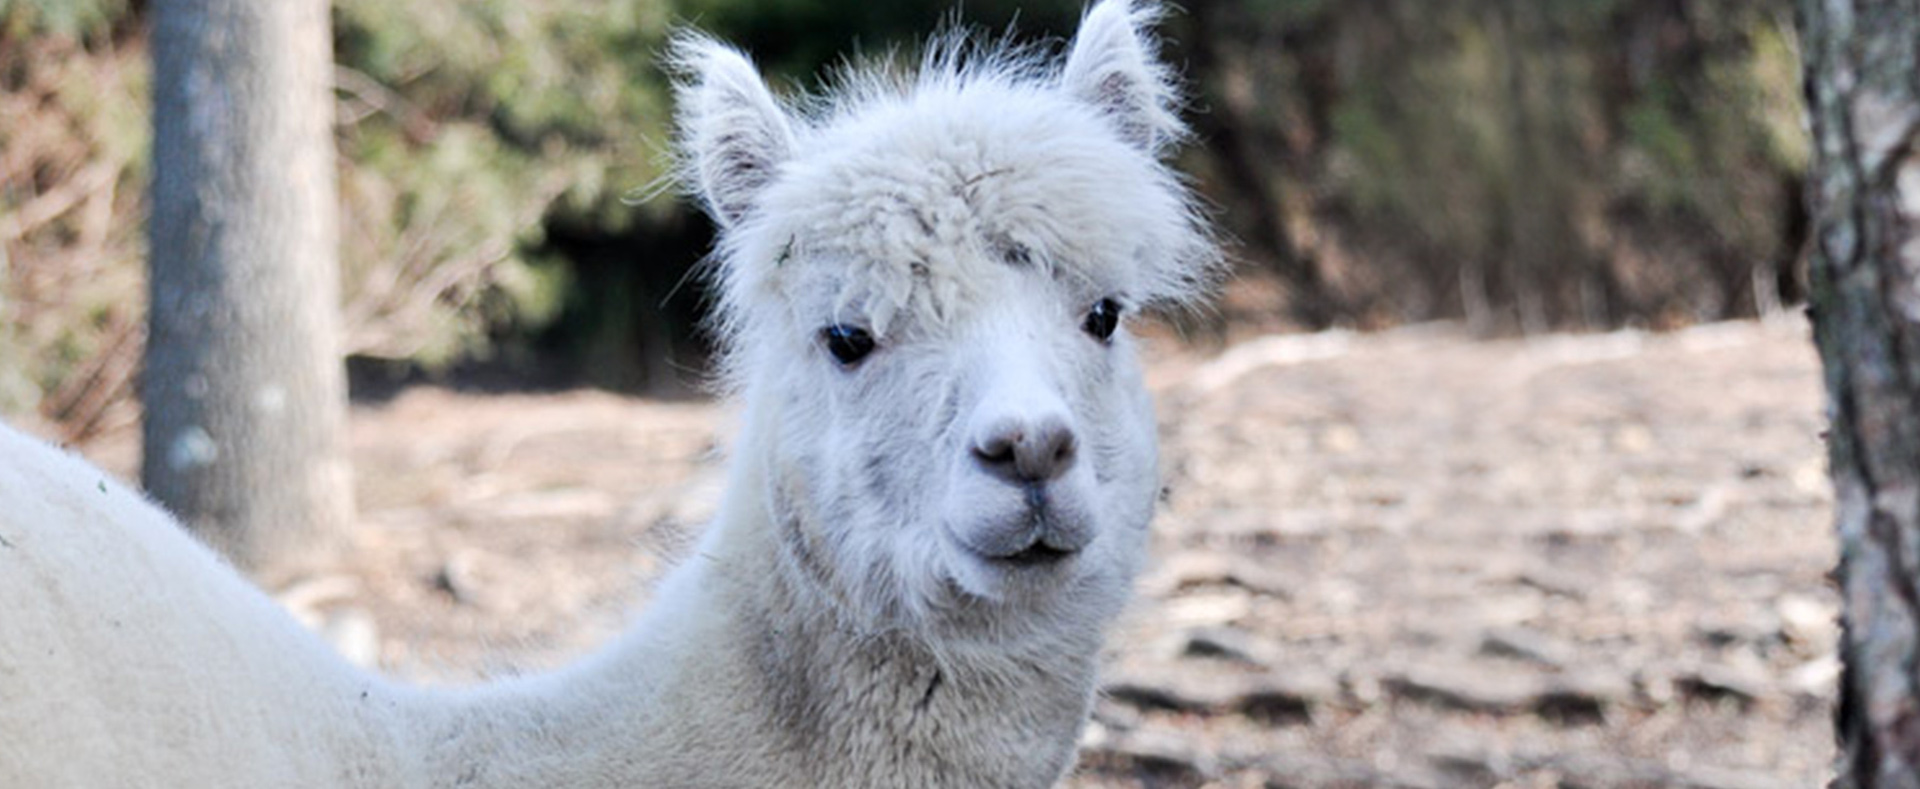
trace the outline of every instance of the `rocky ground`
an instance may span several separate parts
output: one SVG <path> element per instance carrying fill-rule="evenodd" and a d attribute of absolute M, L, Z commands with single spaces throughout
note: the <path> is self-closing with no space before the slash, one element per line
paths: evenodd
<path fill-rule="evenodd" d="M 1834 562 L 1823 461 L 1818 366 L 1801 321 L 1776 323 L 1715 325 L 1664 335 L 1633 333 L 1478 342 L 1449 327 L 1245 339 L 1220 352 L 1168 350 L 1153 357 L 1170 494 L 1155 532 L 1155 565 L 1113 642 L 1109 676 L 1074 787 L 1809 787 L 1829 775 L 1836 600 L 1824 576 Z M 355 553 L 334 572 L 280 591 L 281 598 L 355 656 L 406 676 L 445 681 L 551 666 L 612 634 L 712 507 L 727 419 L 708 402 L 650 402 L 597 393 L 482 395 L 416 388 L 353 414 L 362 521 Z M 112 468 L 131 468 L 131 450 L 110 440 L 91 450 Z"/>
<path fill-rule="evenodd" d="M 1828 775 L 1836 602 L 1824 577 L 1834 561 L 1822 451 L 1818 366 L 1802 324 L 1710 326 L 1668 335 L 1623 334 L 1470 344 L 1445 328 L 1366 337 L 1291 337 L 1240 344 L 1216 359 L 1167 362 L 1161 396 L 1174 495 L 1157 531 L 1161 565 L 1116 652 L 1111 688 L 1091 734 L 1088 785 L 1812 787 Z"/>

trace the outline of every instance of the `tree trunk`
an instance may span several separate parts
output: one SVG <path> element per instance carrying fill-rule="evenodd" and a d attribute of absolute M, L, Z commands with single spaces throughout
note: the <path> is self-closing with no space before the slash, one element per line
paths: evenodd
<path fill-rule="evenodd" d="M 1343 318 L 1353 319 L 1353 305 L 1343 303 L 1308 250 L 1300 249 L 1291 238 L 1282 206 L 1280 177 L 1270 163 L 1279 154 L 1277 141 L 1256 139 L 1261 131 L 1242 105 L 1223 95 L 1216 95 L 1209 112 L 1195 114 L 1194 122 L 1210 153 L 1219 159 L 1218 175 L 1221 188 L 1244 208 L 1245 239 L 1249 246 L 1267 258 L 1267 266 L 1288 289 L 1289 310 L 1293 318 L 1309 329 L 1327 329 Z M 1218 76 L 1222 68 L 1222 27 L 1240 22 L 1215 20 L 1217 7 L 1205 2 L 1192 4 L 1187 12 L 1193 34 L 1186 46 L 1191 72 Z"/>
<path fill-rule="evenodd" d="M 240 566 L 263 575 L 291 571 L 327 552 L 353 512 L 345 447 L 345 383 L 338 334 L 338 243 L 329 4 L 323 0 L 156 0 L 152 7 L 154 63 L 154 128 L 150 269 L 150 330 L 142 395 L 145 406 L 143 482 L 149 492 Z"/>
<path fill-rule="evenodd" d="M 1810 305 L 1833 418 L 1829 444 L 1841 552 L 1838 576 L 1843 600 L 1842 675 L 1837 723 L 1843 753 L 1836 786 L 1870 789 L 1920 786 L 1920 520 L 1920 152 L 1913 147 L 1920 120 L 1920 6 L 1916 0 L 1800 0 L 1799 13 L 1815 154 L 1807 192 L 1814 223 Z"/>

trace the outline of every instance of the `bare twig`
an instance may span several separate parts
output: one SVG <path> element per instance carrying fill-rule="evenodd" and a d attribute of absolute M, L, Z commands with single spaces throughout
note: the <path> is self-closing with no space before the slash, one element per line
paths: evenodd
<path fill-rule="evenodd" d="M 37 196 L 15 211 L 0 217 L 0 243 L 15 241 L 43 225 L 56 219 L 95 193 L 111 187 L 122 168 L 120 161 L 100 160 L 89 164 L 57 186 Z"/>
<path fill-rule="evenodd" d="M 145 337 L 144 322 L 117 311 L 104 346 L 83 363 L 42 405 L 42 415 L 61 426 L 64 441 L 71 443 L 82 441 L 97 433 L 104 417 L 114 404 L 130 398 L 134 374 L 137 369 Z"/>
<path fill-rule="evenodd" d="M 450 258 L 440 257 L 451 244 L 432 222 L 407 229 L 392 260 L 367 274 L 366 284 L 343 309 L 348 325 L 347 352 L 400 358 L 417 351 L 428 337 L 419 328 L 435 308 L 448 304 L 463 305 L 491 279 L 494 268 L 511 257 L 518 234 L 539 221 L 552 201 L 565 191 L 569 181 L 557 172 L 542 180 L 534 189 L 534 196 L 508 224 L 464 254 Z"/>
<path fill-rule="evenodd" d="M 410 140 L 417 143 L 432 141 L 438 131 L 436 122 L 417 106 L 401 95 L 367 74 L 343 65 L 334 64 L 334 83 L 336 90 L 345 93 L 369 109 L 365 112 L 340 114 L 339 121 L 342 125 L 351 125 L 376 112 L 383 113 L 395 119 Z"/>

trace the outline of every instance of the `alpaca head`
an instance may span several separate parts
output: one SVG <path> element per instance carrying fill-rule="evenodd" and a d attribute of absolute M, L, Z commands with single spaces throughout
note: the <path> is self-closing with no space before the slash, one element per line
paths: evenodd
<path fill-rule="evenodd" d="M 702 37 L 686 36 L 675 45 L 684 172 L 721 228 L 717 265 L 720 328 L 731 376 L 751 409 L 745 453 L 761 465 L 765 504 L 780 533 L 786 565 L 851 621 L 870 628 L 990 629 L 997 640 L 1057 627 L 1063 621 L 1101 622 L 1123 602 L 1158 493 L 1154 421 L 1126 323 L 1141 310 L 1184 303 L 1202 290 L 1219 260 L 1190 195 L 1160 157 L 1184 132 L 1172 112 L 1173 90 L 1146 29 L 1155 12 L 1144 4 L 1108 0 L 1089 11 L 1063 64 L 1055 66 L 1033 52 L 944 40 L 912 75 L 877 68 L 844 74 L 837 89 L 797 110 L 781 104 L 741 54 Z"/>

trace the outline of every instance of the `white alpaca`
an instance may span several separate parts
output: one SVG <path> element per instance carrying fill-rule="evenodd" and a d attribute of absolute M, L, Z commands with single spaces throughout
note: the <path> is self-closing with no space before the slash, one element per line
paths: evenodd
<path fill-rule="evenodd" d="M 722 507 L 692 558 L 668 577 L 641 621 L 611 646 L 558 673 L 461 690 L 407 688 L 349 667 L 152 506 L 78 459 L 0 428 L 0 787 L 934 787 L 1046 786 L 1067 770 L 1090 703 L 1103 629 L 1125 602 L 1157 494 L 1155 427 L 1122 314 L 1192 298 L 1217 260 L 1189 195 L 1158 157 L 1181 133 L 1146 27 L 1156 12 L 1147 3 L 1111 0 L 1092 9 L 1061 68 L 1026 54 L 944 43 L 914 77 L 859 73 L 803 116 L 783 109 L 742 55 L 696 35 L 675 42 L 686 171 L 722 227 L 717 273 L 730 381 L 747 408 Z"/>

